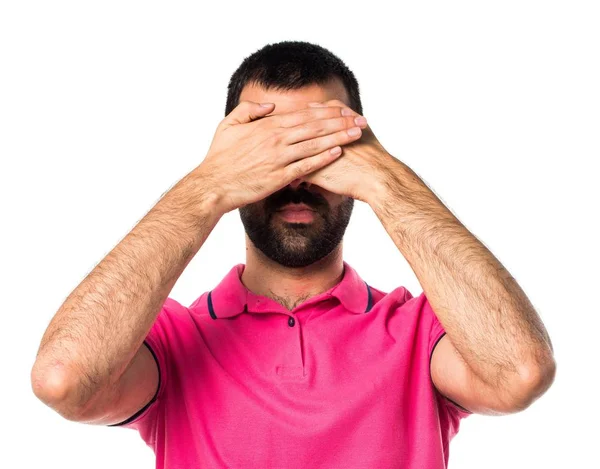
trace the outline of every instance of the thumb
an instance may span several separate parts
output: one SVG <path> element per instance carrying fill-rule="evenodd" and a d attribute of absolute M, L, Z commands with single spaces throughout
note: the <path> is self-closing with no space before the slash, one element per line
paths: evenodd
<path fill-rule="evenodd" d="M 234 125 L 248 123 L 262 117 L 271 112 L 275 107 L 274 103 L 258 103 L 251 101 L 241 101 L 222 122 L 226 125 Z"/>

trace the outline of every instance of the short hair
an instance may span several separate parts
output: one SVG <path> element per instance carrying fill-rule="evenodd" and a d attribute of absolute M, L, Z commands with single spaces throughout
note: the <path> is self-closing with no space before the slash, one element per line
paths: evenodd
<path fill-rule="evenodd" d="M 275 44 L 268 44 L 245 58 L 238 68 L 232 75 L 229 82 L 225 112 L 227 116 L 239 103 L 239 99 L 243 88 L 249 84 L 255 84 L 265 89 L 290 90 L 298 89 L 313 84 L 324 84 L 336 77 L 340 79 L 347 91 L 350 107 L 359 114 L 363 113 L 358 84 L 354 74 L 341 59 L 322 46 L 302 41 L 283 41 Z"/>

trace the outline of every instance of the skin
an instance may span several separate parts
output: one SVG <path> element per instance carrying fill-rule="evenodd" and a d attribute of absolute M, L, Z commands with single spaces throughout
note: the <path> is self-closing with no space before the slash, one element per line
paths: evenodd
<path fill-rule="evenodd" d="M 103 425 L 117 423 L 131 416 L 151 399 L 157 389 L 158 370 L 150 351 L 142 345 L 176 281 L 224 214 L 240 207 L 259 202 L 304 176 L 334 161 L 341 155 L 330 151 L 358 139 L 360 135 L 351 135 L 348 130 L 356 127 L 353 116 L 341 116 L 341 106 L 285 112 L 262 119 L 274 110 L 275 105 L 242 101 L 219 124 L 207 154 L 199 165 L 177 182 L 112 250 L 107 254 L 69 295 L 51 320 L 42 338 L 31 374 L 32 390 L 39 399 L 68 420 Z M 336 206 L 339 195 L 329 195 L 329 206 Z"/>
<path fill-rule="evenodd" d="M 343 147 L 343 156 L 322 168 L 293 182 L 293 188 L 304 183 L 327 199 L 333 209 L 349 197 L 363 201 L 373 209 L 395 244 L 414 270 L 436 315 L 447 332 L 434 351 L 431 368 L 432 380 L 439 391 L 466 409 L 483 414 L 498 415 L 521 411 L 529 406 L 545 392 L 553 382 L 556 368 L 551 341 L 538 314 L 522 289 L 502 264 L 452 213 L 418 176 L 405 164 L 387 152 L 367 124 L 360 139 Z M 264 255 L 247 237 L 247 264 L 242 280 L 249 289 L 279 301 L 290 309 L 339 282 L 342 272 L 342 243 L 318 263 L 302 268 L 285 267 Z M 255 101 L 272 101 L 276 103 L 275 112 L 283 112 L 297 106 L 348 106 L 349 101 L 342 85 L 335 82 L 327 86 L 314 86 L 283 94 L 265 90 L 255 86 L 244 89 L 243 98 Z M 257 203 L 253 212 L 264 215 L 264 204 Z M 347 108 L 349 115 L 359 115 Z"/>
<path fill-rule="evenodd" d="M 508 271 L 478 239 L 470 233 L 408 166 L 387 152 L 366 123 L 361 124 L 362 134 L 351 139 L 347 132 L 357 114 L 347 107 L 347 97 L 339 82 L 286 92 L 273 92 L 250 87 L 243 89 L 240 105 L 220 123 L 208 153 L 202 163 L 175 185 L 95 268 L 67 298 L 46 329 L 31 375 L 34 393 L 67 419 L 100 424 L 115 423 L 129 416 L 147 402 L 155 391 L 156 371 L 142 344 L 171 288 L 224 213 L 242 207 L 252 209 L 289 247 L 309 249 L 279 219 L 268 225 L 268 202 L 284 191 L 305 188 L 322 201 L 320 217 L 336 219 L 337 209 L 351 198 L 369 204 L 414 271 L 447 335 L 439 342 L 432 357 L 431 375 L 434 385 L 444 395 L 473 412 L 494 415 L 522 411 L 550 387 L 556 369 L 550 338 L 529 299 Z M 254 293 L 269 296 L 292 310 L 303 301 L 334 286 L 342 279 L 343 267 L 341 242 L 315 263 L 301 267 L 289 267 L 276 263 L 247 239 L 247 261 L 242 281 Z M 325 233 L 319 219 L 304 230 L 314 237 Z M 340 145 L 343 154 L 332 156 L 328 150 Z M 260 108 L 257 102 L 272 102 L 271 106 Z"/>
<path fill-rule="evenodd" d="M 361 200 L 369 204 L 403 256 L 407 259 L 423 288 L 430 305 L 447 333 L 438 344 L 431 359 L 431 378 L 440 393 L 472 412 L 490 415 L 500 415 L 522 411 L 544 394 L 554 381 L 556 369 L 551 340 L 536 310 L 514 278 L 493 254 L 465 227 L 411 168 L 387 152 L 367 125 L 360 140 L 344 146 L 344 156 L 305 177 L 307 181 L 329 190 Z M 318 106 L 343 105 L 337 99 L 317 104 Z"/>
<path fill-rule="evenodd" d="M 309 298 L 328 290 L 341 280 L 343 273 L 342 241 L 337 245 L 327 256 L 307 266 L 291 268 L 280 264 L 267 256 L 254 245 L 246 233 L 246 266 L 242 276 L 242 282 L 253 292 L 273 299 L 291 310 Z M 349 100 L 345 89 L 339 80 L 334 80 L 324 85 L 315 85 L 285 93 L 279 91 L 267 90 L 255 85 L 247 85 L 241 92 L 240 99 L 258 102 L 274 102 L 276 106 L 273 112 L 267 115 L 280 114 L 307 107 L 309 103 L 338 99 L 348 106 Z M 304 188 L 323 200 L 324 207 L 320 211 L 323 215 L 302 231 L 311 230 L 307 237 L 316 238 L 323 237 L 325 233 L 322 221 L 324 217 L 336 219 L 340 218 L 339 211 L 353 199 L 313 184 L 302 178 L 297 178 L 287 187 L 265 199 L 239 210 L 248 210 L 250 216 L 259 217 L 264 225 L 264 219 L 273 212 L 265 208 L 269 201 L 286 189 L 296 190 Z M 276 231 L 275 235 L 290 243 L 300 236 L 284 235 L 285 230 L 300 231 L 290 227 L 278 217 L 274 217 L 269 229 Z"/>

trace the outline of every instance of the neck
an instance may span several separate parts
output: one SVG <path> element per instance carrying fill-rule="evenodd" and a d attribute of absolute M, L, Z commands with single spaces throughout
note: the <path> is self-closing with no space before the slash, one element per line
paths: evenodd
<path fill-rule="evenodd" d="M 247 238 L 247 248 L 246 265 L 241 277 L 242 283 L 253 293 L 271 298 L 291 310 L 308 299 L 330 289 L 341 281 L 343 273 L 342 243 L 324 258 L 306 267 L 296 268 L 288 268 L 277 263 L 268 258 L 254 247 Z"/>

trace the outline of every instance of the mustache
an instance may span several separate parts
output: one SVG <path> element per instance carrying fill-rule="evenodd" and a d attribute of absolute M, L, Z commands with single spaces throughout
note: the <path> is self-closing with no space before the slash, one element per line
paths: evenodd
<path fill-rule="evenodd" d="M 306 188 L 300 187 L 295 190 L 287 187 L 267 198 L 265 202 L 265 208 L 267 212 L 274 212 L 280 209 L 284 206 L 290 203 L 294 203 L 298 204 L 303 203 L 317 211 L 322 211 L 328 209 L 328 203 L 322 195 L 308 191 Z"/>

